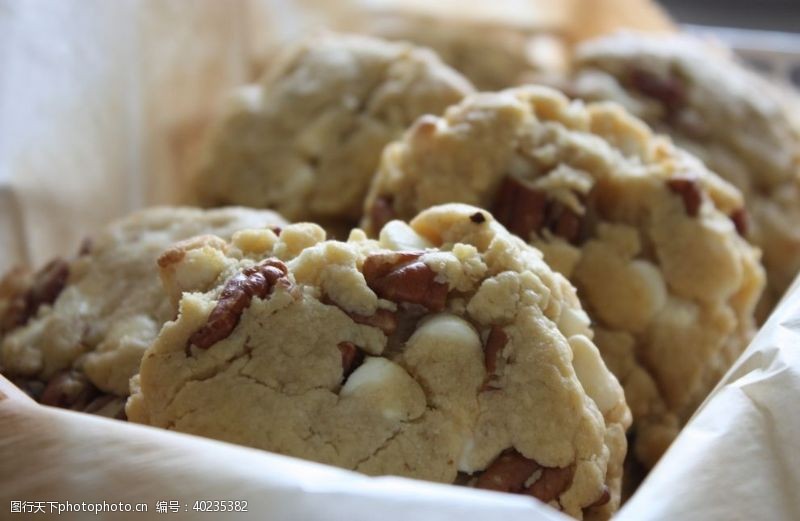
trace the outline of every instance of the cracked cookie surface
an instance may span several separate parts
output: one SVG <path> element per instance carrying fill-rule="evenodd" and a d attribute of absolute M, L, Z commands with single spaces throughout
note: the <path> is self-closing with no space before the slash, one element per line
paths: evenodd
<path fill-rule="evenodd" d="M 697 159 L 671 145 L 668 139 L 655 136 L 644 124 L 613 104 L 571 102 L 559 92 L 542 87 L 531 87 L 470 96 L 438 118 L 420 118 L 399 141 L 386 148 L 365 206 L 365 229 L 374 233 L 387 218 L 407 218 L 426 206 L 458 201 L 491 209 L 508 229 L 543 251 L 547 262 L 574 283 L 596 330 L 595 340 L 607 363 L 623 385 L 634 419 L 636 456 L 647 465 L 653 465 L 694 410 L 749 341 L 754 332 L 753 309 L 765 282 L 758 252 L 737 234 L 736 218 L 744 204 L 739 191 L 706 169 Z"/>
<path fill-rule="evenodd" d="M 438 114 L 473 90 L 468 81 L 440 61 L 431 51 L 402 43 L 392 43 L 364 36 L 324 34 L 286 51 L 266 73 L 258 84 L 243 89 L 235 99 L 235 106 L 219 125 L 208 151 L 210 159 L 194 181 L 194 191 L 202 204 L 237 204 L 279 210 L 287 219 L 353 224 L 359 217 L 364 195 L 384 145 L 397 137 L 421 114 Z"/>
<path fill-rule="evenodd" d="M 758 311 L 763 320 L 800 271 L 800 126 L 791 117 L 800 110 L 796 94 L 791 94 L 788 85 L 784 91 L 739 63 L 725 50 L 698 39 L 676 35 L 662 36 L 625 33 L 588 42 L 579 47 L 576 54 L 576 71 L 570 87 L 574 95 L 591 100 L 609 100 L 617 102 L 661 132 L 668 133 L 679 144 L 703 160 L 709 168 L 742 190 L 750 219 L 741 225 L 746 237 L 762 249 L 768 287 Z"/>
<path fill-rule="evenodd" d="M 601 360 L 588 321 L 569 282 L 546 266 L 540 253 L 506 231 L 487 211 L 464 205 L 447 205 L 427 210 L 410 222 L 394 221 L 385 225 L 378 240 L 368 240 L 362 231 L 354 229 L 347 242 L 325 240 L 324 230 L 313 224 L 291 224 L 276 234 L 269 230 L 242 230 L 228 243 L 201 244 L 182 259 L 160 263 L 175 276 L 163 277 L 170 295 L 172 280 L 203 280 L 197 286 L 183 286 L 176 319 L 166 324 L 145 355 L 126 409 L 131 421 L 197 434 L 377 475 L 392 474 L 447 483 L 471 481 L 476 487 L 530 494 L 576 517 L 604 519 L 617 507 L 629 414 L 620 385 Z"/>
<path fill-rule="evenodd" d="M 206 233 L 228 238 L 241 227 L 280 226 L 286 222 L 274 212 L 231 207 L 206 211 L 196 209 L 163 207 L 142 210 L 112 224 L 90 241 L 85 242 L 78 256 L 68 260 L 56 259 L 34 274 L 21 269 L 9 273 L 0 284 L 0 360 L 3 374 L 17 383 L 42 403 L 93 412 L 100 408 L 112 408 L 112 401 L 119 413 L 129 392 L 129 379 L 137 373 L 142 354 L 166 321 L 173 317 L 172 305 L 160 282 L 156 260 L 162 252 L 178 241 Z"/>

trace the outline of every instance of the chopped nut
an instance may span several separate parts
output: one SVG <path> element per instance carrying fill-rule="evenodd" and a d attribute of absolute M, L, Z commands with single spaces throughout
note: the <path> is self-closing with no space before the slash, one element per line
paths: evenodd
<path fill-rule="evenodd" d="M 580 233 L 581 222 L 580 217 L 568 208 L 559 205 L 560 207 L 560 211 L 558 216 L 551 228 L 555 234 L 574 244 L 578 241 Z"/>
<path fill-rule="evenodd" d="M 368 285 L 379 297 L 387 300 L 421 305 L 432 311 L 440 311 L 444 309 L 448 292 L 448 285 L 435 281 L 436 273 L 421 260 L 422 252 L 387 252 L 374 254 L 367 257 L 363 265 L 363 274 Z"/>
<path fill-rule="evenodd" d="M 375 314 L 368 316 L 348 313 L 348 315 L 355 323 L 371 326 L 381 329 L 385 335 L 390 336 L 397 330 L 398 321 L 395 313 L 393 311 L 378 309 Z"/>
<path fill-rule="evenodd" d="M 702 201 L 702 194 L 697 180 L 693 178 L 677 177 L 667 181 L 668 187 L 674 192 L 682 197 L 685 209 L 687 213 L 690 217 L 697 217 Z"/>
<path fill-rule="evenodd" d="M 538 480 L 527 489 L 526 493 L 535 497 L 545 503 L 555 500 L 571 485 L 574 474 L 574 465 L 562 468 L 556 468 L 542 467 L 542 473 Z"/>
<path fill-rule="evenodd" d="M 610 492 L 608 487 L 604 484 L 603 490 L 599 498 L 594 502 L 586 508 L 598 507 L 602 506 L 606 504 L 610 501 Z"/>
<path fill-rule="evenodd" d="M 357 323 L 381 329 L 387 337 L 392 335 L 397 330 L 398 322 L 397 313 L 387 310 L 379 309 L 372 315 L 367 316 L 349 312 L 340 306 L 327 295 L 324 295 L 320 301 L 325 304 L 335 306 Z"/>
<path fill-rule="evenodd" d="M 516 235 L 527 240 L 533 232 L 538 232 L 544 224 L 547 199 L 544 193 L 528 187 L 511 176 L 507 176 L 502 184 L 494 205 L 492 212 L 496 219 Z"/>
<path fill-rule="evenodd" d="M 192 345 L 202 349 L 206 349 L 229 336 L 238 324 L 242 313 L 250 304 L 253 297 L 265 298 L 282 279 L 288 287 L 289 283 L 286 277 L 288 269 L 284 263 L 276 259 L 269 259 L 260 264 L 246 269 L 241 273 L 231 278 L 225 285 L 216 304 L 209 317 L 207 324 L 190 336 L 187 346 L 187 350 Z"/>
<path fill-rule="evenodd" d="M 482 390 L 488 389 L 492 387 L 490 383 L 492 379 L 496 377 L 497 363 L 498 357 L 508 342 L 508 337 L 502 327 L 498 326 L 492 326 L 484 350 L 484 355 L 486 371 L 487 375 Z"/>
<path fill-rule="evenodd" d="M 749 228 L 748 217 L 747 211 L 743 207 L 734 211 L 730 216 L 731 220 L 732 220 L 736 230 L 741 237 L 746 237 Z"/>
<path fill-rule="evenodd" d="M 524 456 L 512 448 L 505 451 L 479 476 L 475 487 L 491 490 L 531 495 L 546 503 L 558 498 L 571 484 L 574 473 L 574 464 L 564 468 L 548 467 L 542 466 L 535 461 Z M 542 473 L 535 482 L 526 488 L 526 483 L 539 469 Z"/>
<path fill-rule="evenodd" d="M 393 198 L 389 196 L 380 196 L 375 199 L 372 205 L 369 213 L 370 215 L 372 231 L 377 234 L 383 227 L 386 224 L 394 219 L 396 215 L 393 206 Z"/>
<path fill-rule="evenodd" d="M 494 206 L 493 213 L 498 221 L 508 228 L 511 232 L 528 241 L 531 234 L 540 232 L 544 227 L 571 243 L 577 244 L 580 239 L 580 235 L 582 222 L 581 217 L 558 201 L 549 201 L 546 193 L 529 187 L 511 176 L 507 176 L 500 189 Z"/>
<path fill-rule="evenodd" d="M 54 259 L 39 271 L 35 274 L 33 284 L 28 293 L 28 306 L 29 316 L 33 316 L 41 305 L 46 304 L 52 304 L 57 298 L 66 285 L 69 274 L 69 265 L 64 259 Z"/>
<path fill-rule="evenodd" d="M 343 379 L 346 380 L 349 375 L 359 366 L 360 366 L 364 359 L 364 353 L 354 344 L 350 342 L 340 342 L 337 347 L 341 353 L 342 361 Z"/>
<path fill-rule="evenodd" d="M 161 254 L 157 260 L 158 266 L 163 269 L 182 261 L 189 250 L 199 249 L 208 246 L 224 251 L 227 246 L 224 240 L 216 236 L 210 235 L 201 235 L 180 241 Z"/>
<path fill-rule="evenodd" d="M 41 394 L 40 399 L 40 403 L 50 406 L 69 409 L 83 410 L 98 393 L 98 392 L 85 376 L 75 371 L 69 370 L 65 370 L 52 378 L 47 384 Z"/>
<path fill-rule="evenodd" d="M 667 116 L 670 117 L 679 110 L 685 101 L 685 87 L 681 80 L 675 76 L 663 77 L 641 69 L 632 69 L 629 74 L 628 80 L 631 87 L 646 96 L 660 101 L 666 110 Z"/>
<path fill-rule="evenodd" d="M 476 483 L 476 488 L 513 493 L 521 493 L 524 489 L 525 482 L 541 467 L 536 461 L 526 458 L 514 449 L 510 449 L 503 452 L 479 477 Z"/>
<path fill-rule="evenodd" d="M 52 304 L 58 297 L 66 285 L 69 275 L 69 265 L 64 259 L 55 259 L 34 274 L 31 280 L 20 287 L 8 289 L 9 297 L 6 309 L 0 320 L 0 333 L 25 325 L 31 317 L 35 316 L 41 306 L 45 304 Z M 26 272 L 18 270 L 10 272 L 2 282 L 3 286 L 15 286 L 15 281 L 10 277 L 26 277 Z"/>

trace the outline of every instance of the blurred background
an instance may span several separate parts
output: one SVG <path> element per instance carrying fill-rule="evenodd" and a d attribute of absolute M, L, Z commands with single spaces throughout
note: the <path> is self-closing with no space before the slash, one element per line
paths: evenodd
<path fill-rule="evenodd" d="M 740 28 L 795 32 L 800 32 L 800 1 L 796 0 L 660 0 L 660 4 L 680 23 L 699 24 Z"/>

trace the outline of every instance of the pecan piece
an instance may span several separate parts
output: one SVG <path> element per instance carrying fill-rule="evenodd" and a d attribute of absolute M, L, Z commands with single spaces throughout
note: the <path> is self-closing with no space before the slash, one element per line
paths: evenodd
<path fill-rule="evenodd" d="M 589 508 L 598 507 L 605 505 L 610 501 L 611 497 L 609 488 L 604 484 L 600 497 L 594 502 L 585 508 Z"/>
<path fill-rule="evenodd" d="M 393 205 L 393 198 L 389 196 L 378 196 L 375 200 L 369 210 L 369 214 L 371 222 L 372 232 L 376 234 L 382 229 L 385 224 L 395 219 L 396 215 Z"/>
<path fill-rule="evenodd" d="M 548 227 L 557 235 L 571 243 L 576 244 L 579 238 L 581 229 L 581 219 L 575 212 L 559 203 L 556 203 L 551 207 L 555 210 L 548 216 L 552 223 Z"/>
<path fill-rule="evenodd" d="M 492 388 L 491 381 L 496 375 L 498 357 L 508 342 L 508 337 L 504 330 L 499 326 L 492 326 L 484 348 L 484 357 L 486 372 L 486 378 L 481 390 L 486 390 Z"/>
<path fill-rule="evenodd" d="M 68 409 L 81 410 L 87 406 L 98 393 L 97 389 L 92 385 L 84 375 L 75 371 L 69 370 L 65 370 L 55 375 L 47 384 L 41 394 L 39 401 L 44 405 Z"/>
<path fill-rule="evenodd" d="M 391 336 L 396 331 L 398 323 L 397 317 L 394 312 L 388 310 L 378 309 L 375 314 L 368 316 L 360 315 L 352 313 L 346 313 L 356 323 L 378 328 L 387 336 Z"/>
<path fill-rule="evenodd" d="M 571 485 L 574 473 L 574 464 L 564 468 L 548 467 L 542 466 L 534 460 L 527 458 L 513 448 L 505 451 L 480 475 L 476 483 L 476 487 L 491 490 L 532 495 L 543 502 L 547 503 L 556 499 Z M 534 476 L 537 471 L 541 471 L 541 474 L 533 484 L 526 486 L 527 482 Z"/>
<path fill-rule="evenodd" d="M 514 449 L 507 449 L 478 477 L 475 488 L 514 493 L 520 493 L 524 490 L 526 481 L 541 467 L 536 461 L 526 458 Z"/>
<path fill-rule="evenodd" d="M 502 184 L 494 205 L 493 213 L 498 221 L 502 223 L 511 232 L 527 241 L 532 233 L 539 233 L 544 227 L 571 243 L 577 244 L 580 239 L 582 221 L 580 216 L 558 201 L 549 201 L 546 193 L 529 187 L 511 176 L 507 176 Z"/>
<path fill-rule="evenodd" d="M 34 277 L 33 284 L 28 293 L 28 308 L 30 312 L 30 316 L 33 316 L 41 305 L 48 304 L 52 304 L 57 298 L 66 285 L 69 275 L 69 265 L 64 259 L 54 259 L 40 270 Z"/>
<path fill-rule="evenodd" d="M 207 324 L 191 335 L 187 344 L 187 350 L 192 344 L 201 349 L 206 349 L 229 336 L 238 324 L 242 314 L 250 304 L 253 297 L 265 298 L 271 293 L 276 284 L 283 280 L 285 285 L 289 284 L 287 279 L 288 269 L 284 263 L 276 259 L 268 259 L 260 264 L 246 269 L 226 282 L 215 307 L 209 316 Z"/>
<path fill-rule="evenodd" d="M 507 176 L 504 181 L 495 200 L 495 204 L 492 212 L 496 219 L 516 235 L 527 241 L 531 234 L 539 231 L 545 223 L 547 199 L 543 192 L 531 189 L 511 176 Z"/>
<path fill-rule="evenodd" d="M 363 265 L 363 274 L 369 287 L 380 297 L 391 301 L 422 305 L 431 311 L 440 311 L 444 309 L 448 292 L 448 284 L 435 281 L 436 273 L 421 260 L 422 252 L 386 252 L 373 254 L 366 258 Z"/>
<path fill-rule="evenodd" d="M 730 218 L 732 221 L 738 234 L 742 237 L 746 237 L 748 230 L 749 226 L 748 219 L 748 215 L 744 207 L 736 210 L 731 213 Z"/>
<path fill-rule="evenodd" d="M 380 329 L 387 337 L 392 335 L 396 331 L 398 324 L 397 313 L 387 310 L 379 309 L 372 315 L 361 315 L 347 311 L 327 295 L 323 295 L 321 301 L 323 304 L 335 306 L 348 316 L 356 323 L 366 325 Z"/>
<path fill-rule="evenodd" d="M 343 380 L 346 380 L 355 369 L 363 363 L 364 357 L 364 353 L 353 343 L 345 341 L 346 342 L 340 342 L 337 346 L 341 354 L 342 360 Z"/>
<path fill-rule="evenodd" d="M 64 259 L 55 259 L 34 274 L 28 286 L 24 289 L 16 289 L 17 293 L 11 296 L 4 315 L 0 319 L 0 333 L 25 325 L 38 311 L 42 305 L 53 304 L 65 287 L 69 276 L 69 265 Z M 20 271 L 12 271 L 7 277 L 26 276 Z M 3 285 L 13 285 L 13 281 L 7 281 L 3 279 Z"/>
<path fill-rule="evenodd" d="M 702 201 L 702 193 L 697 180 L 693 178 L 683 177 L 676 177 L 667 181 L 667 185 L 671 191 L 681 196 L 687 214 L 691 217 L 697 217 Z"/>
<path fill-rule="evenodd" d="M 638 68 L 630 71 L 628 78 L 628 84 L 635 90 L 648 97 L 658 100 L 664 107 L 668 118 L 670 118 L 684 105 L 686 95 L 684 83 L 677 77 L 673 75 L 667 77 L 661 76 Z"/>
<path fill-rule="evenodd" d="M 553 467 L 542 467 L 542 472 L 540 477 L 524 492 L 533 496 L 545 503 L 555 500 L 571 485 L 574 474 L 574 466 L 571 465 L 563 468 Z"/>

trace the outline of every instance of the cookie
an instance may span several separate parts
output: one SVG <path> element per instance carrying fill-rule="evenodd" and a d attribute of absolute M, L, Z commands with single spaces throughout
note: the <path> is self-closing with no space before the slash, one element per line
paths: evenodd
<path fill-rule="evenodd" d="M 275 62 L 258 84 L 246 88 L 239 93 L 230 112 L 219 125 L 209 149 L 209 160 L 194 181 L 196 196 L 205 205 L 236 204 L 277 210 L 289 220 L 355 224 L 359 217 L 364 196 L 384 145 L 398 136 L 421 114 L 437 114 L 473 90 L 468 81 L 444 64 L 430 51 L 408 45 L 359 36 L 325 34 L 311 39 L 288 51 Z"/>
<path fill-rule="evenodd" d="M 557 91 L 540 86 L 472 95 L 440 117 L 421 117 L 401 140 L 387 146 L 366 203 L 364 227 L 374 234 L 387 219 L 412 217 L 419 209 L 446 202 L 462 202 L 490 209 L 508 229 L 543 251 L 546 262 L 573 282 L 596 331 L 595 340 L 608 365 L 622 383 L 634 417 L 635 453 L 646 465 L 653 465 L 698 405 L 754 334 L 753 309 L 765 283 L 758 252 L 737 233 L 737 221 L 743 212 L 743 199 L 736 189 L 706 169 L 700 161 L 653 134 L 647 126 L 614 104 L 571 102 Z"/>
<path fill-rule="evenodd" d="M 394 41 L 405 41 L 432 49 L 450 66 L 464 75 L 480 90 L 498 90 L 521 84 L 529 77 L 566 72 L 568 50 L 564 40 L 553 34 L 516 24 L 509 20 L 504 21 L 473 17 L 445 17 L 400 9 L 395 11 L 379 12 L 362 18 L 356 30 Z"/>
<path fill-rule="evenodd" d="M 164 250 L 178 241 L 202 234 L 214 234 L 228 238 L 241 227 L 283 226 L 286 222 L 274 212 L 239 208 L 228 208 L 205 211 L 197 209 L 164 207 L 143 210 L 114 223 L 82 246 L 79 256 L 71 259 L 56 259 L 34 274 L 19 270 L 10 272 L 0 284 L 0 360 L 2 373 L 44 404 L 93 412 L 114 402 L 119 413 L 129 392 L 129 379 L 137 373 L 142 354 L 166 321 L 173 317 L 172 303 L 163 290 L 156 261 Z M 173 280 L 172 285 L 194 284 L 196 280 Z M 207 241 L 220 240 L 206 236 Z"/>
<path fill-rule="evenodd" d="M 570 88 L 577 97 L 593 100 L 611 100 L 621 104 L 659 131 L 669 134 L 679 144 L 703 160 L 707 166 L 742 191 L 750 219 L 741 219 L 739 226 L 749 239 L 762 249 L 768 284 L 759 314 L 764 318 L 791 283 L 800 269 L 800 125 L 790 119 L 799 109 L 795 98 L 737 62 L 729 53 L 704 41 L 686 36 L 655 36 L 630 33 L 616 35 L 588 42 L 579 48 L 576 57 L 576 71 Z"/>
<path fill-rule="evenodd" d="M 179 280 L 197 280 L 197 285 L 184 286 L 175 321 L 167 323 L 145 355 L 126 410 L 132 421 L 233 442 L 376 475 L 395 475 L 532 495 L 576 517 L 607 518 L 618 504 L 621 469 L 630 415 L 619 384 L 605 366 L 593 342 L 588 319 L 568 281 L 548 268 L 539 252 L 510 234 L 485 211 L 465 205 L 447 205 L 427 210 L 408 224 L 396 220 L 385 225 L 378 240 L 368 240 L 362 231 L 354 229 L 347 242 L 326 241 L 322 228 L 312 224 L 289 225 L 278 234 L 266 229 L 241 231 L 228 243 L 213 243 L 161 265 Z"/>

